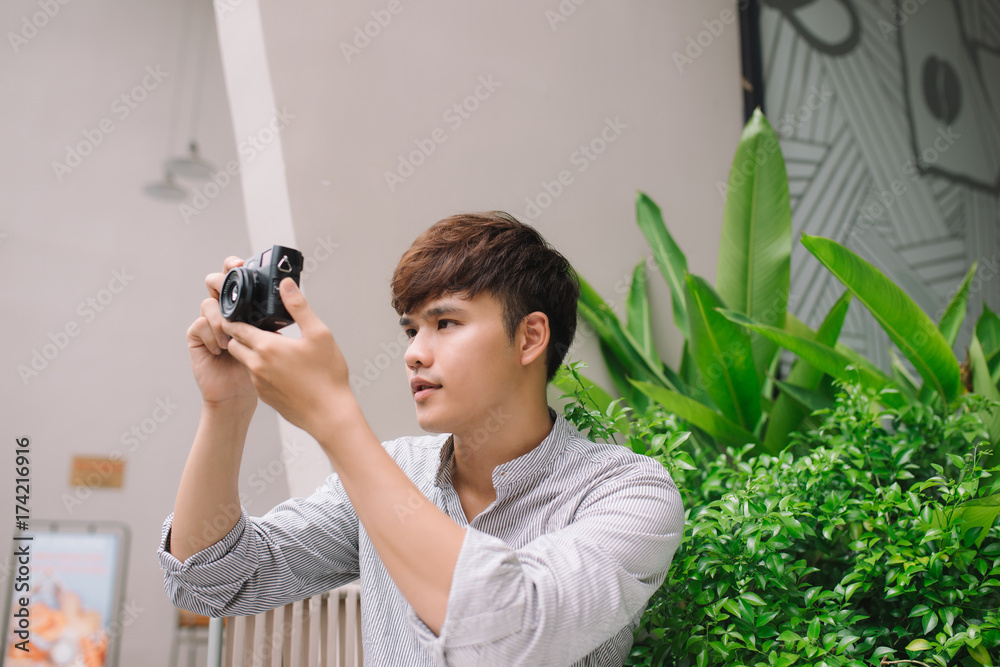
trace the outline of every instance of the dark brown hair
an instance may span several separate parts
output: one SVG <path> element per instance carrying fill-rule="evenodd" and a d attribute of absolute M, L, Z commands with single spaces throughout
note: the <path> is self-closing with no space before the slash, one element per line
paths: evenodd
<path fill-rule="evenodd" d="M 392 306 L 400 316 L 423 303 L 448 293 L 471 299 L 481 292 L 495 297 L 502 307 L 505 331 L 512 342 L 521 322 L 530 312 L 540 311 L 549 318 L 550 336 L 547 352 L 547 381 L 551 380 L 566 354 L 575 334 L 579 282 L 569 262 L 534 229 L 502 211 L 455 215 L 437 222 L 419 236 L 402 256 L 391 280 Z"/>

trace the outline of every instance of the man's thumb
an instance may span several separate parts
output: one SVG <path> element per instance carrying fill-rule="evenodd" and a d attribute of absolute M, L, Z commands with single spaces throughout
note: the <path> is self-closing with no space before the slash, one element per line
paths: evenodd
<path fill-rule="evenodd" d="M 301 327 L 311 325 L 315 317 L 305 298 L 292 278 L 287 277 L 279 283 L 280 294 L 283 303 L 291 316 Z"/>

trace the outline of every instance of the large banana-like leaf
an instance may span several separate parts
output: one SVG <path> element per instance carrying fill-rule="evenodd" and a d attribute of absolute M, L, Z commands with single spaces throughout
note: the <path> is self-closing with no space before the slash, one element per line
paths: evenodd
<path fill-rule="evenodd" d="M 787 175 L 777 136 L 761 111 L 757 108 L 745 126 L 733 160 L 727 188 L 715 289 L 729 309 L 743 313 L 755 321 L 781 328 L 784 324 L 789 290 L 791 246 L 791 217 Z M 762 382 L 778 347 L 766 337 L 757 337 L 753 342 L 753 356 L 758 377 Z"/>
<path fill-rule="evenodd" d="M 954 345 L 966 314 L 971 282 L 977 270 L 977 262 L 974 261 L 954 296 L 946 308 L 938 324 L 938 328 L 950 346 Z"/>
<path fill-rule="evenodd" d="M 979 338 L 974 334 L 970 343 L 969 354 L 969 360 L 972 373 L 973 389 L 976 393 L 990 400 L 1000 402 L 1000 392 L 991 378 Z M 987 429 L 993 451 L 992 455 L 984 467 L 1000 464 L 1000 407 L 996 407 L 989 411 L 981 412 L 979 415 Z"/>
<path fill-rule="evenodd" d="M 719 312 L 733 322 L 760 333 L 796 355 L 821 371 L 845 382 L 857 382 L 863 387 L 878 391 L 891 384 L 891 379 L 867 365 L 857 365 L 851 359 L 835 349 L 812 340 L 795 335 L 784 330 L 753 322 L 741 313 L 723 310 Z M 894 407 L 901 407 L 903 403 L 899 394 L 884 394 L 881 399 Z"/>
<path fill-rule="evenodd" d="M 966 530 L 972 527 L 978 527 L 982 529 L 975 543 L 980 547 L 987 536 L 989 530 L 994 524 L 1000 512 L 1000 493 L 996 493 L 989 496 L 973 499 L 960 504 L 957 509 L 961 512 L 960 520 Z"/>
<path fill-rule="evenodd" d="M 977 268 L 977 262 L 974 261 L 955 294 L 945 310 L 938 324 L 938 328 L 950 346 L 954 346 L 966 314 L 971 282 Z M 925 382 L 919 393 L 918 400 L 923 403 L 931 403 L 935 394 L 933 386 Z"/>
<path fill-rule="evenodd" d="M 669 411 L 705 432 L 719 443 L 725 445 L 741 446 L 748 443 L 760 444 L 754 434 L 710 408 L 694 400 L 670 390 L 644 382 L 632 381 L 633 385 L 651 399 L 660 404 Z"/>
<path fill-rule="evenodd" d="M 687 274 L 685 295 L 690 328 L 691 352 L 708 393 L 724 415 L 749 432 L 756 428 L 761 416 L 760 387 L 754 366 L 750 338 L 744 330 L 730 322 L 715 310 L 724 304 L 708 283 L 699 277 Z"/>
<path fill-rule="evenodd" d="M 871 313 L 904 355 L 942 398 L 946 404 L 958 395 L 961 388 L 959 366 L 948 342 L 924 311 L 901 289 L 878 269 L 840 244 L 832 240 L 803 234 L 802 243 L 832 274 L 840 280 Z"/>
<path fill-rule="evenodd" d="M 655 348 L 652 330 L 650 306 L 647 287 L 647 276 L 644 262 L 640 262 L 635 268 L 626 304 L 627 314 L 627 329 L 639 344 L 642 351 L 650 360 L 659 358 Z"/>
<path fill-rule="evenodd" d="M 781 381 L 776 381 L 776 385 L 781 389 L 783 396 L 799 404 L 807 413 L 811 413 L 821 410 L 834 409 L 836 402 L 824 394 L 808 389 Z M 787 444 L 788 440 L 787 435 L 784 444 Z"/>
<path fill-rule="evenodd" d="M 599 344 L 601 354 L 612 381 L 622 397 L 624 397 L 628 404 L 640 412 L 648 407 L 648 399 L 634 388 L 628 381 L 629 373 L 624 364 L 617 355 L 605 341 L 601 340 Z M 649 380 L 649 376 L 637 369 L 632 370 L 638 373 L 637 377 Z"/>
<path fill-rule="evenodd" d="M 833 347 L 835 351 L 848 360 L 849 363 L 857 367 L 868 371 L 875 376 L 884 377 L 882 371 L 856 351 L 838 341 Z M 797 337 L 815 341 L 816 332 L 789 312 L 786 317 L 785 332 Z M 889 378 L 885 377 L 888 383 Z"/>
<path fill-rule="evenodd" d="M 994 384 L 1000 383 L 1000 317 L 984 305 L 982 314 L 976 326 L 975 333 L 979 340 Z"/>
<path fill-rule="evenodd" d="M 578 302 L 578 314 L 595 330 L 607 352 L 616 358 L 627 376 L 650 380 L 683 393 L 685 387 L 676 374 L 660 361 L 646 357 L 639 344 L 623 326 L 617 316 L 592 287 L 583 278 L 578 276 L 580 285 L 580 298 Z"/>
<path fill-rule="evenodd" d="M 982 529 L 974 544 L 980 546 L 988 534 L 989 528 L 991 528 L 1000 514 L 1000 492 L 979 498 L 975 498 L 960 504 L 952 510 L 938 509 L 933 510 L 931 522 L 931 527 L 946 531 L 953 525 L 961 525 L 963 533 L 973 527 L 978 527 Z"/>
<path fill-rule="evenodd" d="M 904 395 L 913 402 L 918 402 L 926 403 L 935 396 L 925 383 L 923 389 L 929 391 L 929 395 L 922 397 L 918 397 L 921 391 L 912 375 L 904 365 L 902 360 L 895 350 L 891 348 L 891 371 L 893 380 Z"/>
<path fill-rule="evenodd" d="M 698 369 L 691 353 L 691 340 L 685 340 L 682 348 L 681 361 L 678 371 L 678 375 L 685 389 L 684 394 L 713 409 L 718 409 L 711 397 L 704 389 L 704 383 L 700 378 Z"/>
<path fill-rule="evenodd" d="M 771 411 L 764 442 L 765 449 L 772 453 L 778 453 L 787 443 L 789 434 L 798 428 L 807 411 L 800 401 L 794 400 L 783 391 Z M 839 337 L 851 299 L 851 293 L 846 290 L 830 309 L 813 338 L 815 342 L 832 347 Z M 795 363 L 785 383 L 811 391 L 816 391 L 824 372 L 800 358 Z"/>
<path fill-rule="evenodd" d="M 688 320 L 684 295 L 684 276 L 687 271 L 686 257 L 668 232 L 662 218 L 662 214 L 657 204 L 644 193 L 638 191 L 636 203 L 637 222 L 651 249 L 655 260 L 670 290 L 675 323 L 686 339 L 689 335 Z"/>

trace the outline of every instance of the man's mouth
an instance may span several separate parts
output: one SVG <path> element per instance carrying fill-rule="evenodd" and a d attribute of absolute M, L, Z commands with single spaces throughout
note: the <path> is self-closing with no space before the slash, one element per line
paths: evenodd
<path fill-rule="evenodd" d="M 441 385 L 430 382 L 422 378 L 413 378 L 410 383 L 411 392 L 412 392 L 415 400 L 419 401 L 423 400 L 436 390 L 441 388 Z"/>

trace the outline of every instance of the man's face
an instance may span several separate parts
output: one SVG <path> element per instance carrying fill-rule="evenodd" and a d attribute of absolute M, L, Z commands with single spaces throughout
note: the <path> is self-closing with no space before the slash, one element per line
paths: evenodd
<path fill-rule="evenodd" d="M 485 424 L 492 410 L 510 399 L 511 392 L 516 390 L 521 367 L 519 355 L 505 332 L 502 319 L 502 307 L 492 296 L 482 293 L 471 299 L 447 295 L 420 304 L 400 319 L 400 323 L 411 339 L 404 357 L 408 379 L 415 404 L 418 423 L 423 430 L 436 433 L 449 432 L 468 437 Z"/>

